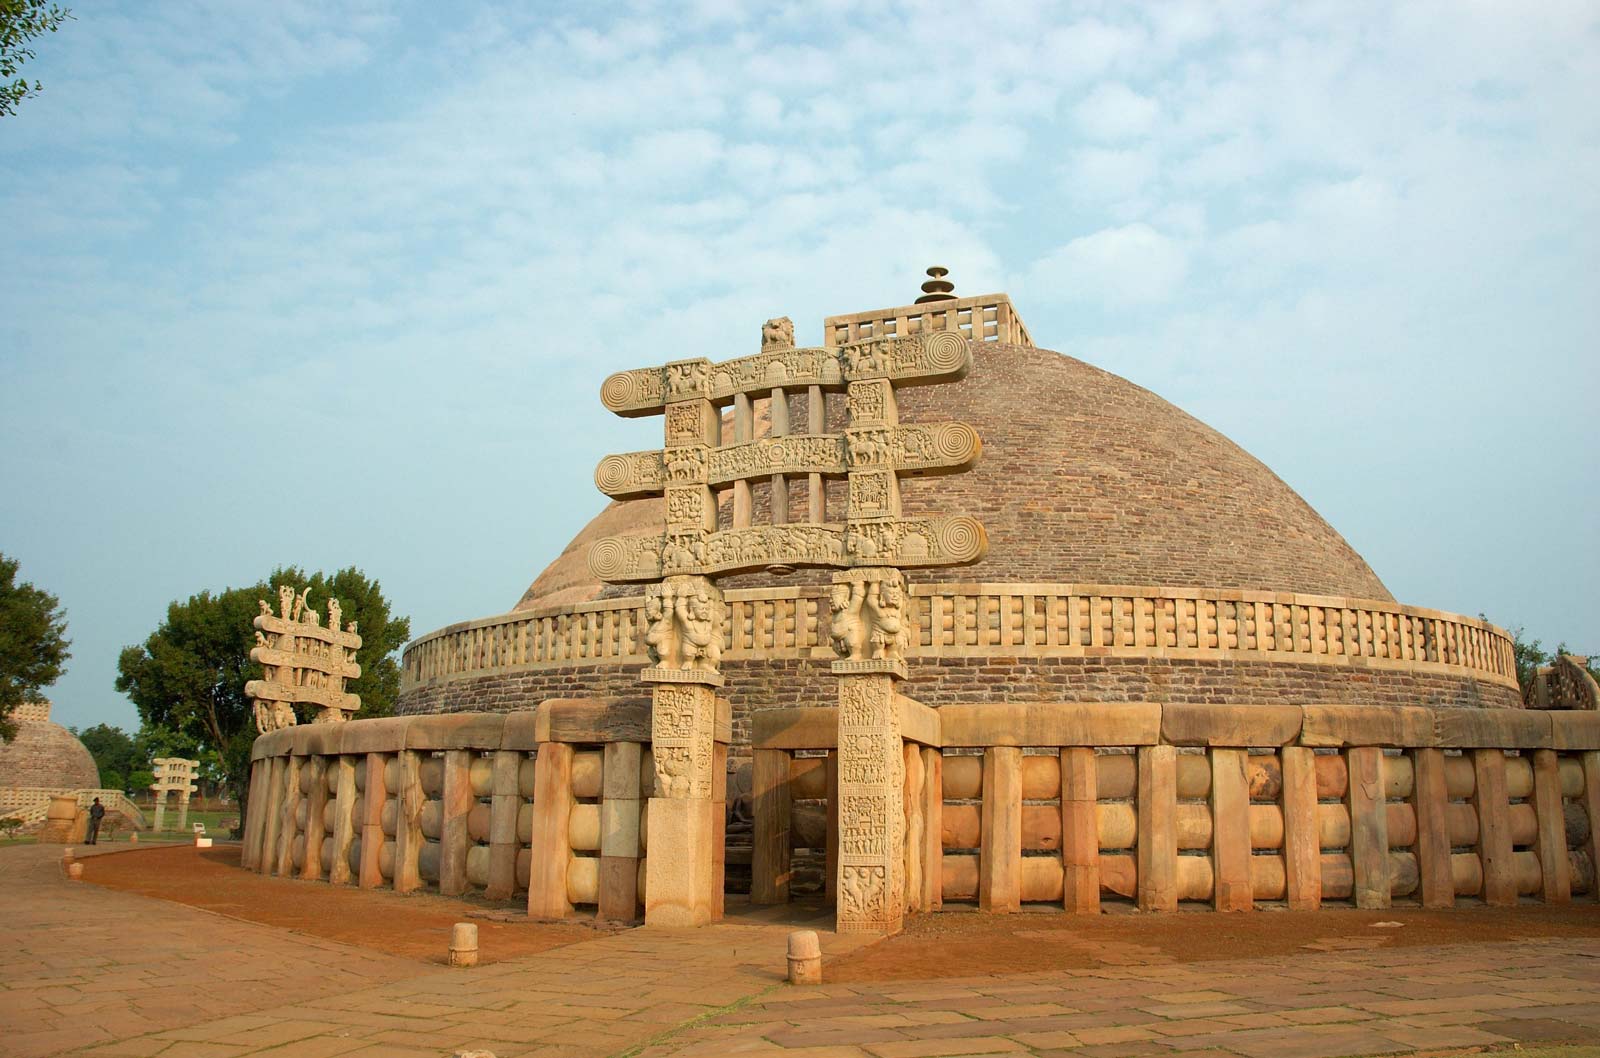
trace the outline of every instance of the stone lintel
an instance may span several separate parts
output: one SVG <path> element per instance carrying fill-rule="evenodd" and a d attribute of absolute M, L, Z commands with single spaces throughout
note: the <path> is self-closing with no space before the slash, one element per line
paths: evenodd
<path fill-rule="evenodd" d="M 641 671 L 640 680 L 648 684 L 696 684 L 712 687 L 722 687 L 725 683 L 725 679 L 720 672 L 697 669 L 684 669 L 653 667 L 647 667 Z"/>

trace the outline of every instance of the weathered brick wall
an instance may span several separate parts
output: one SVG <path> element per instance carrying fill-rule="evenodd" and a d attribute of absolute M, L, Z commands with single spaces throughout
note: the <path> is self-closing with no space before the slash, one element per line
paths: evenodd
<path fill-rule="evenodd" d="M 1130 658 L 1036 658 L 988 657 L 912 661 L 905 693 L 930 706 L 1005 701 L 1146 701 L 1170 703 L 1423 705 L 1437 707 L 1520 707 L 1515 690 L 1471 678 L 1419 672 L 1255 662 Z M 436 683 L 401 695 L 401 714 L 467 711 L 496 712 L 535 708 L 545 698 L 619 697 L 648 700 L 635 668 L 577 666 Z M 735 744 L 749 744 L 751 710 L 832 703 L 838 691 L 826 663 L 807 658 L 766 662 L 724 662 L 727 685 L 720 693 L 734 705 Z"/>

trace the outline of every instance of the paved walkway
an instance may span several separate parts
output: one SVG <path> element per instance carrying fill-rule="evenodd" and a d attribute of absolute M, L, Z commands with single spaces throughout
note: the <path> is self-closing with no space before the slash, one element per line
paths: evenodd
<path fill-rule="evenodd" d="M 987 1054 L 1163 1055 L 1307 1058 L 1538 1040 L 1600 1039 L 1600 940 L 1301 953 L 1291 957 L 794 989 L 782 984 L 784 926 L 743 923 L 690 932 L 634 930 L 468 971 L 439 968 L 62 879 L 53 847 L 0 848 L 0 912 L 9 949 L 0 965 L 0 1055 L 34 1058 L 56 1054 L 190 1058 L 259 1054 L 277 1058 L 448 1056 L 455 1048 L 481 1047 L 503 1058 L 527 1055 L 586 1058 L 782 1054 L 797 1058 L 885 1058 Z M 835 955 L 861 941 L 824 935 L 824 950 Z"/>

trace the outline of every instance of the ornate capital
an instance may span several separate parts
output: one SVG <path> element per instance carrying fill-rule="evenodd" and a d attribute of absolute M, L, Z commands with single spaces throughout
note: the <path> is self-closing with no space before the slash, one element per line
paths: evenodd
<path fill-rule="evenodd" d="M 645 609 L 648 626 L 645 641 L 655 666 L 645 671 L 645 679 L 649 682 L 722 684 L 718 669 L 724 643 L 727 609 L 721 591 L 706 578 L 698 576 L 670 576 L 662 582 L 646 588 Z"/>

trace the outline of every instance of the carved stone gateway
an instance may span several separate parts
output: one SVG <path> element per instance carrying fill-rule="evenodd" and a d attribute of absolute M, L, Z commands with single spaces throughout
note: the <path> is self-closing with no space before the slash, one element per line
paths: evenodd
<path fill-rule="evenodd" d="M 187 825 L 187 815 L 191 794 L 197 790 L 195 782 L 199 761 L 179 758 L 158 758 L 153 761 L 153 773 L 155 780 L 150 787 L 155 798 L 154 831 L 160 834 L 164 829 L 164 817 L 168 793 L 177 793 L 180 816 L 177 830 L 184 830 Z"/>
<path fill-rule="evenodd" d="M 338 599 L 329 598 L 326 628 L 318 611 L 307 605 L 307 593 L 283 585 L 279 589 L 279 612 L 274 614 L 267 600 L 260 600 L 260 613 L 254 620 L 256 644 L 249 657 L 264 666 L 264 679 L 246 682 L 245 692 L 254 702 L 254 719 L 261 734 L 296 724 L 295 703 L 317 708 L 313 723 L 342 722 L 361 707 L 359 696 L 345 692 L 345 680 L 358 678 L 362 672 L 354 657 L 363 643 L 354 620 L 341 629 L 341 607 Z"/>
<path fill-rule="evenodd" d="M 903 568 L 969 564 L 982 558 L 988 545 L 982 525 L 972 517 L 901 516 L 901 478 L 963 471 L 982 455 L 975 429 L 961 422 L 899 425 L 895 388 L 960 380 L 973 366 L 967 338 L 950 332 L 862 340 L 835 348 L 794 348 L 792 322 L 778 318 L 763 325 L 760 354 L 719 363 L 700 358 L 611 375 L 602 386 L 602 402 L 620 416 L 665 415 L 663 449 L 606 456 L 595 471 L 597 488 L 614 497 L 662 495 L 667 515 L 659 532 L 597 540 L 587 556 L 591 572 L 607 582 L 657 581 L 646 590 L 647 644 L 654 664 L 641 677 L 652 684 L 656 788 L 649 814 L 646 921 L 697 925 L 715 916 L 712 842 L 721 836 L 712 822 L 715 696 L 726 623 L 724 599 L 709 578 L 718 574 L 809 567 L 835 568 L 829 634 L 839 658 L 839 734 L 837 928 L 844 932 L 896 932 L 905 908 L 903 750 L 894 683 L 906 677 L 905 650 L 912 637 Z M 770 524 L 753 525 L 752 481 L 768 484 Z M 845 480 L 846 510 L 830 521 L 824 480 Z M 791 433 L 789 393 L 806 394 L 807 431 Z M 844 397 L 843 432 L 826 433 L 828 394 Z M 804 518 L 790 510 L 790 478 L 809 484 Z M 755 401 L 768 400 L 770 436 L 754 437 Z M 722 407 L 732 404 L 732 438 L 724 438 Z M 719 493 L 732 493 L 723 518 Z"/>

